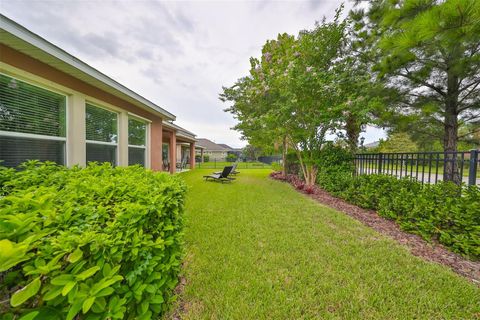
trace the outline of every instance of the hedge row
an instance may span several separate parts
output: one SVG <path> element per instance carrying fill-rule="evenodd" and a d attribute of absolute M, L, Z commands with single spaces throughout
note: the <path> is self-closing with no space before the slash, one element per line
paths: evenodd
<path fill-rule="evenodd" d="M 401 179 L 384 175 L 363 175 L 350 180 L 350 184 L 343 192 L 336 192 L 344 199 L 361 207 L 376 210 L 382 216 L 397 221 L 403 230 L 420 235 L 426 239 L 435 239 L 455 252 L 459 253 L 476 260 L 480 259 L 480 188 L 474 186 L 461 188 L 450 182 L 436 184 L 424 185 L 416 181 L 407 178 Z"/>
<path fill-rule="evenodd" d="M 0 167 L 0 298 L 3 302 L 0 306 L 0 319 L 149 319 L 165 310 L 172 297 L 172 291 L 177 283 L 182 255 L 182 214 L 186 188 L 183 182 L 177 177 L 162 173 L 155 173 L 137 166 L 124 168 L 93 164 L 85 168 L 67 168 L 49 163 L 28 162 L 19 171 Z"/>
<path fill-rule="evenodd" d="M 358 177 L 353 177 L 354 168 L 353 163 L 353 156 L 344 148 L 331 144 L 326 144 L 319 153 L 315 163 L 319 168 L 317 183 L 325 190 L 352 203 L 364 208 L 376 210 L 381 216 L 397 221 L 401 228 L 406 231 L 417 234 L 428 240 L 434 239 L 455 251 L 474 260 L 480 260 L 480 188 L 475 186 L 468 187 L 464 186 L 460 187 L 450 182 L 446 182 L 433 185 L 423 185 L 417 181 L 408 178 L 400 179 L 385 175 L 362 175 Z M 295 157 L 289 156 L 287 170 L 289 174 L 299 175 L 298 165 Z M 298 189 L 300 184 L 294 181 L 289 181 Z"/>

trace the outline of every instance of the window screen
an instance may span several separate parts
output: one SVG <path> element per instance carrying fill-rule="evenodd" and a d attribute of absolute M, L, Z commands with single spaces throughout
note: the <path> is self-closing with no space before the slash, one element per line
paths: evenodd
<path fill-rule="evenodd" d="M 60 164 L 65 164 L 66 118 L 66 96 L 38 87 L 8 76 L 0 74 L 0 158 L 5 166 L 15 166 L 29 159 L 47 160 L 54 161 Z"/>
<path fill-rule="evenodd" d="M 145 150 L 146 149 L 142 148 L 129 147 L 128 151 L 129 161 L 129 165 L 132 165 L 139 164 L 143 166 L 145 166 Z"/>
<path fill-rule="evenodd" d="M 0 136 L 0 158 L 2 161 L 0 164 L 7 167 L 15 167 L 27 160 L 35 159 L 42 161 L 52 161 L 61 164 L 65 163 L 65 141 L 60 141 L 14 137 Z"/>
<path fill-rule="evenodd" d="M 129 165 L 133 165 L 138 164 L 145 166 L 146 151 L 146 130 L 147 126 L 146 123 L 133 118 L 129 118 L 128 123 L 128 140 L 129 146 L 128 150 L 129 158 Z"/>
<path fill-rule="evenodd" d="M 103 162 L 109 162 L 116 166 L 117 162 L 117 153 L 118 131 L 118 117 L 117 113 L 98 107 L 88 104 L 86 106 L 86 138 L 87 142 L 86 149 L 86 159 L 87 163 L 92 161 Z"/>
<path fill-rule="evenodd" d="M 109 162 L 113 165 L 116 165 L 117 161 L 117 148 L 116 146 L 91 143 L 87 143 L 86 148 L 86 159 L 87 163 L 90 162 Z"/>

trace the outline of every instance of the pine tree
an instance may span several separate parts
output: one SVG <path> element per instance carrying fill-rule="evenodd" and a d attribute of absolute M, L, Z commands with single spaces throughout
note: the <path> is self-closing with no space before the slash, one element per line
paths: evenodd
<path fill-rule="evenodd" d="M 401 98 L 392 104 L 394 113 L 417 122 L 416 126 L 427 128 L 443 127 L 443 146 L 445 152 L 456 152 L 459 138 L 458 130 L 461 125 L 476 131 L 480 130 L 480 0 L 395 0 L 372 0 L 367 15 L 370 23 L 379 30 L 380 37 L 376 45 L 379 55 L 375 69 L 388 87 L 397 89 Z M 445 178 L 458 183 L 460 178 L 456 172 L 456 162 L 452 161 L 445 171 Z"/>

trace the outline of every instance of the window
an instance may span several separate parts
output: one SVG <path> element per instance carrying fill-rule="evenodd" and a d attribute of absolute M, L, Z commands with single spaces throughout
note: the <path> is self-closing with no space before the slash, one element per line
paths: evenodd
<path fill-rule="evenodd" d="M 138 164 L 145 166 L 146 160 L 146 133 L 147 125 L 143 121 L 137 120 L 133 118 L 129 118 L 128 123 L 128 161 L 129 165 L 133 165 Z"/>
<path fill-rule="evenodd" d="M 38 87 L 0 73 L 0 159 L 2 166 L 14 167 L 27 160 L 34 159 L 45 161 L 53 161 L 59 164 L 65 164 L 66 128 L 66 96 Z"/>
<path fill-rule="evenodd" d="M 117 113 L 98 107 L 86 103 L 86 112 L 85 116 L 86 120 L 86 159 L 87 163 L 92 161 L 101 162 L 109 162 L 113 165 L 117 164 L 118 131 L 118 117 Z"/>

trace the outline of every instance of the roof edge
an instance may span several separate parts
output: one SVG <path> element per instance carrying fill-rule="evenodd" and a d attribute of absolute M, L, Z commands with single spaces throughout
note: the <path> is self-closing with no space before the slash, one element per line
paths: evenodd
<path fill-rule="evenodd" d="M 8 32 L 18 38 L 39 49 L 56 58 L 95 79 L 124 94 L 164 116 L 167 120 L 175 120 L 176 116 L 159 106 L 128 88 L 84 62 L 57 46 L 14 21 L 2 14 L 0 14 L 0 28 Z"/>
<path fill-rule="evenodd" d="M 164 122 L 161 124 L 168 128 L 173 129 L 174 129 L 180 133 L 182 133 L 185 135 L 194 139 L 196 139 L 196 134 L 185 129 L 173 123 L 169 122 Z"/>

